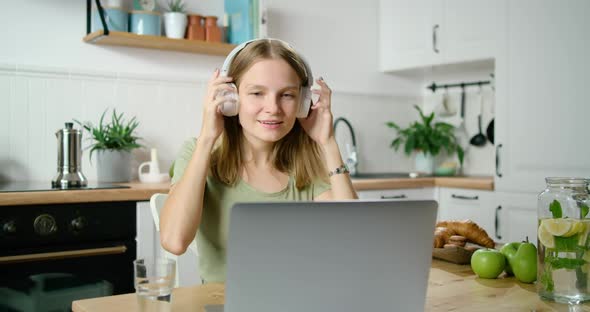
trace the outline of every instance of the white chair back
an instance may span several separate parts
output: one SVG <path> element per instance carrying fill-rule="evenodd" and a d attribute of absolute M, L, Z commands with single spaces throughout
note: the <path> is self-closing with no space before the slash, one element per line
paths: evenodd
<path fill-rule="evenodd" d="M 150 202 L 150 207 L 155 227 L 158 233 L 160 232 L 159 223 L 159 216 L 167 198 L 169 194 L 158 193 L 151 195 Z M 160 244 L 160 247 L 164 254 L 166 258 L 174 259 L 176 262 L 175 288 L 179 286 L 179 265 L 178 256 L 167 251 Z M 198 258 L 198 252 L 196 242 L 194 239 L 189 246 L 189 248 L 194 254 Z"/>

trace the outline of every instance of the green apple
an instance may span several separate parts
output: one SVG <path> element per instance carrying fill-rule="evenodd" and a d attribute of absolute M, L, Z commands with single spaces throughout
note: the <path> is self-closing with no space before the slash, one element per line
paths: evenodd
<path fill-rule="evenodd" d="M 485 278 L 492 279 L 497 278 L 502 272 L 505 268 L 506 264 L 506 259 L 504 255 L 500 251 L 493 249 L 480 249 L 474 252 L 471 258 L 471 267 L 474 272 L 481 278 Z"/>
<path fill-rule="evenodd" d="M 515 277 L 520 281 L 524 283 L 532 283 L 536 280 L 537 276 L 537 249 L 534 244 L 530 243 L 527 237 L 527 241 L 520 244 L 516 253 L 512 258 L 510 263 L 514 273 Z"/>
<path fill-rule="evenodd" d="M 505 244 L 500 250 L 500 251 L 506 258 L 506 265 L 505 270 L 508 275 L 512 275 L 514 274 L 511 266 L 511 262 L 519 247 L 522 243 L 520 242 L 511 242 L 513 243 Z"/>

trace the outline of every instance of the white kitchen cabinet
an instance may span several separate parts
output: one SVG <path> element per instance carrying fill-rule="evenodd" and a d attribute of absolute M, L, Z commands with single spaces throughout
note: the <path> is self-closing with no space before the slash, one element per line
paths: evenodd
<path fill-rule="evenodd" d="M 488 59 L 495 57 L 499 46 L 498 41 L 505 40 L 506 14 L 506 0 L 493 1 L 477 0 L 419 0 L 415 1 L 393 0 L 380 0 L 379 17 L 380 71 L 389 72 L 429 66 Z"/>
<path fill-rule="evenodd" d="M 440 62 L 440 54 L 435 52 L 436 48 L 434 44 L 435 25 L 439 24 L 437 13 L 441 9 L 434 6 L 443 2 L 432 0 L 402 1 L 398 0 L 380 0 L 379 17 L 380 71 L 391 71 L 420 67 Z"/>
<path fill-rule="evenodd" d="M 501 46 L 499 43 L 506 38 L 507 10 L 507 4 L 506 0 L 496 0 L 492 1 L 480 0 L 444 0 L 443 3 L 443 20 L 440 26 L 440 52 L 442 55 L 442 63 L 447 64 L 488 59 L 494 58 L 498 53 Z"/>
<path fill-rule="evenodd" d="M 164 257 L 164 253 L 160 243 L 159 234 L 156 230 L 150 209 L 149 202 L 137 202 L 137 258 L 151 258 Z M 197 256 L 187 250 L 187 252 L 179 257 L 177 261 L 179 276 L 179 286 L 188 286 L 201 284 L 201 279 L 197 265 L 198 261 Z"/>
<path fill-rule="evenodd" d="M 462 220 L 469 219 L 475 222 L 487 232 L 489 236 L 493 238 L 495 232 L 494 215 L 494 210 L 492 204 L 492 191 L 477 190 L 450 188 L 441 188 L 439 190 L 439 220 Z"/>
<path fill-rule="evenodd" d="M 532 193 L 495 192 L 493 198 L 493 204 L 495 213 L 494 219 L 497 225 L 497 230 L 495 234 L 494 240 L 506 243 L 525 240 L 527 236 L 529 241 L 535 244 L 537 243 L 537 193 Z"/>
<path fill-rule="evenodd" d="M 360 199 L 374 199 L 397 200 L 403 201 L 412 200 L 435 200 L 435 189 L 430 187 L 425 188 L 401 189 L 364 190 L 362 191 L 356 191 Z"/>
<path fill-rule="evenodd" d="M 590 0 L 572 0 L 565 3 L 549 0 L 509 1 L 508 26 L 510 30 L 505 54 L 499 56 L 496 65 L 496 115 L 495 126 L 497 167 L 496 190 L 515 192 L 541 192 L 545 187 L 544 178 L 550 176 L 590 176 L 590 145 L 588 141 L 590 108 L 588 104 L 587 83 L 590 70 L 590 42 L 588 35 L 590 28 L 589 16 Z"/>

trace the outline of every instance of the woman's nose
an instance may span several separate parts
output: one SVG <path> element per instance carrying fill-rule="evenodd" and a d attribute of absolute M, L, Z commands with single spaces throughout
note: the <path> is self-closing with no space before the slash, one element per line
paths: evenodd
<path fill-rule="evenodd" d="M 265 110 L 268 112 L 274 113 L 282 111 L 281 110 L 281 100 L 279 96 L 269 96 L 265 102 Z"/>

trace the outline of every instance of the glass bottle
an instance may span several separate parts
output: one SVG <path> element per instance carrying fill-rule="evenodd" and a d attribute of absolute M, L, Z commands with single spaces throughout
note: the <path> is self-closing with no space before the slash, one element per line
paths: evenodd
<path fill-rule="evenodd" d="M 546 178 L 547 187 L 538 197 L 538 226 L 537 289 L 540 297 L 559 302 L 574 304 L 590 300 L 590 215 L 589 211 L 590 197 L 588 188 L 590 180 L 582 178 L 551 178 Z"/>

